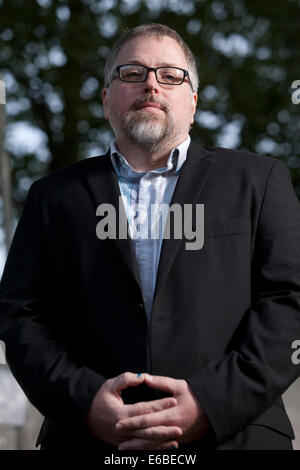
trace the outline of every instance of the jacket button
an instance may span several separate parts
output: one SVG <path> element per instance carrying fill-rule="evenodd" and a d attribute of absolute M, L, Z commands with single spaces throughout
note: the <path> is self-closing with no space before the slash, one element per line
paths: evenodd
<path fill-rule="evenodd" d="M 141 313 L 142 312 L 144 311 L 144 307 L 142 303 L 138 303 L 136 307 L 137 308 L 137 312 Z"/>

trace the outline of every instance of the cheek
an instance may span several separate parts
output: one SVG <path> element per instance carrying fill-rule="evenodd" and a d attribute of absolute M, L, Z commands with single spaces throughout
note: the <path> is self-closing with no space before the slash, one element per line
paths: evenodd
<path fill-rule="evenodd" d="M 174 109 L 175 116 L 177 119 L 182 121 L 183 115 L 185 119 L 190 119 L 191 121 L 193 117 L 194 107 L 192 100 L 192 98 L 188 99 L 190 97 L 179 100 L 178 104 Z"/>
<path fill-rule="evenodd" d="M 129 97 L 126 93 L 117 93 L 119 94 L 114 94 L 111 98 L 109 104 L 109 109 L 110 115 L 112 114 L 117 117 L 122 115 L 128 111 L 134 100 L 134 99 Z"/>
<path fill-rule="evenodd" d="M 115 99 L 111 99 L 107 107 L 107 111 L 106 112 L 109 120 L 116 120 L 121 113 L 121 107 Z"/>
<path fill-rule="evenodd" d="M 177 116 L 176 118 L 179 125 L 182 129 L 189 129 L 192 124 L 193 124 L 194 120 L 193 116 L 194 116 L 191 104 L 185 102 L 181 109 L 177 111 Z"/>

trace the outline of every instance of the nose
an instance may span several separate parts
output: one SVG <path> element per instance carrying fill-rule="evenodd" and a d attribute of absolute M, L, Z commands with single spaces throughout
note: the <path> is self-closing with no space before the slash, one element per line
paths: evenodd
<path fill-rule="evenodd" d="M 156 79 L 155 71 L 151 70 L 153 71 L 149 71 L 148 75 L 144 83 L 144 89 L 145 93 L 150 92 L 150 91 L 153 92 L 153 90 L 156 94 L 158 91 L 158 85 L 159 85 Z"/>

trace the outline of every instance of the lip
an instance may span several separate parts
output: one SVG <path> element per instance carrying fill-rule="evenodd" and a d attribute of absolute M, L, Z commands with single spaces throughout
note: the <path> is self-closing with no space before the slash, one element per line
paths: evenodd
<path fill-rule="evenodd" d="M 148 108 L 152 108 L 157 109 L 162 111 L 162 107 L 159 104 L 150 102 L 146 102 L 142 104 L 137 108 L 139 109 Z"/>

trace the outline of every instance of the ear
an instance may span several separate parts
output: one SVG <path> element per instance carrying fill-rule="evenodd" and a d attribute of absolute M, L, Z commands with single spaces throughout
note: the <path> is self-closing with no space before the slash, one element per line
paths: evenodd
<path fill-rule="evenodd" d="M 192 102 L 194 107 L 194 113 L 196 110 L 197 105 L 198 97 L 197 93 L 193 92 L 192 98 Z"/>
<path fill-rule="evenodd" d="M 104 114 L 105 119 L 108 120 L 109 118 L 108 112 L 108 108 L 109 90 L 106 88 L 105 87 L 102 91 L 102 98 Z"/>
<path fill-rule="evenodd" d="M 192 116 L 191 125 L 194 121 L 194 113 L 195 115 L 197 105 L 198 97 L 197 93 L 193 92 L 192 95 Z"/>

